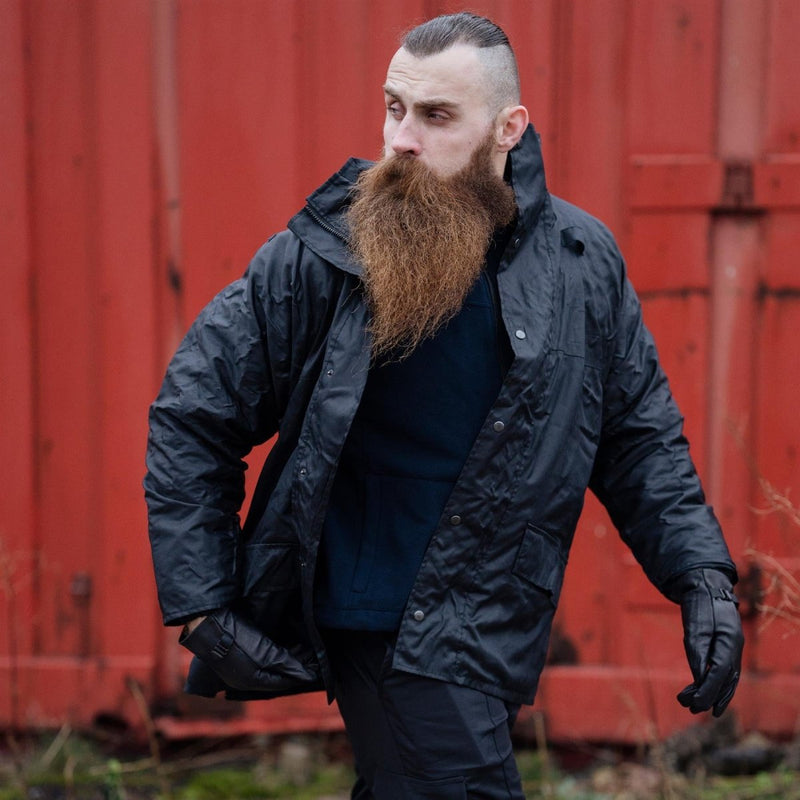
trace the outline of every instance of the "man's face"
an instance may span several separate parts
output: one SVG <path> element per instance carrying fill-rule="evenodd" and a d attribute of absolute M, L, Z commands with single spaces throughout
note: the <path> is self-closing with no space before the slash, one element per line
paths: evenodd
<path fill-rule="evenodd" d="M 384 131 L 385 157 L 403 154 L 414 156 L 440 177 L 447 177 L 465 167 L 479 144 L 483 142 L 492 129 L 493 120 L 486 95 L 486 82 L 476 48 L 466 45 L 456 45 L 440 53 L 421 58 L 415 57 L 403 48 L 399 49 L 390 63 L 384 88 L 386 108 Z M 506 153 L 496 153 L 492 160 L 497 172 L 501 175 Z"/>

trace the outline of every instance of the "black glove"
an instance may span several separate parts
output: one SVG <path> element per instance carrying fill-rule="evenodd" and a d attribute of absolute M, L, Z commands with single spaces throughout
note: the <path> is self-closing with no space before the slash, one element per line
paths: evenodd
<path fill-rule="evenodd" d="M 214 670 L 227 686 L 235 690 L 277 692 L 296 689 L 299 683 L 319 681 L 319 673 L 309 650 L 303 655 L 276 644 L 239 615 L 227 609 L 221 609 L 211 613 L 190 632 L 183 631 L 178 641 Z"/>
<path fill-rule="evenodd" d="M 713 716 L 719 717 L 731 701 L 739 680 L 744 637 L 732 584 L 727 575 L 715 569 L 701 568 L 692 570 L 680 576 L 670 584 L 666 593 L 670 599 L 680 603 L 684 633 L 684 646 L 694 681 L 677 695 L 678 702 L 695 714 L 713 708 Z"/>

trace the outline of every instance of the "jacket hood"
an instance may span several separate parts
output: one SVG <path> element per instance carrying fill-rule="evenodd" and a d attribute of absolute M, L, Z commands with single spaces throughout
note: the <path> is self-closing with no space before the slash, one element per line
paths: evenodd
<path fill-rule="evenodd" d="M 345 271 L 359 275 L 362 269 L 347 247 L 348 232 L 345 214 L 350 202 L 351 194 L 360 173 L 375 162 L 350 157 L 341 168 L 307 198 L 305 207 L 289 221 L 288 227 L 308 247 L 319 256 Z M 510 153 L 510 181 L 515 193 L 519 211 L 519 226 L 527 230 L 534 226 L 544 204 L 547 193 L 539 136 L 530 124 L 520 141 Z"/>

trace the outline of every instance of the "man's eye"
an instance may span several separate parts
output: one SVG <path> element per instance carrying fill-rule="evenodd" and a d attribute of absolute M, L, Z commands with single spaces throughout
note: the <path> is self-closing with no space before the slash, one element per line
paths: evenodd
<path fill-rule="evenodd" d="M 387 106 L 387 110 L 389 114 L 391 114 L 394 118 L 399 119 L 402 117 L 402 108 L 398 104 L 394 103 Z"/>
<path fill-rule="evenodd" d="M 428 119 L 433 122 L 443 122 L 447 121 L 448 117 L 444 112 L 436 111 L 430 111 L 428 114 Z"/>

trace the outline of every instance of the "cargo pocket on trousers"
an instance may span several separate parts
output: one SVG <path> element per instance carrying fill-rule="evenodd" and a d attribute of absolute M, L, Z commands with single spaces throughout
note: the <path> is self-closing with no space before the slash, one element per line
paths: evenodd
<path fill-rule="evenodd" d="M 462 776 L 433 780 L 422 780 L 378 769 L 375 775 L 374 796 L 380 800 L 467 800 L 466 785 L 465 780 Z"/>

